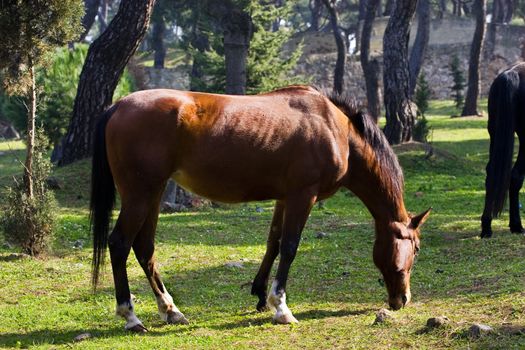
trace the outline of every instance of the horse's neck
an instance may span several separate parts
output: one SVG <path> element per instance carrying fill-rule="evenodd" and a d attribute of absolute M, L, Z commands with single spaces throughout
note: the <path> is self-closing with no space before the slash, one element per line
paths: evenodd
<path fill-rule="evenodd" d="M 392 221 L 405 222 L 408 216 L 404 204 L 402 190 L 400 194 L 392 188 L 390 180 L 382 177 L 377 170 L 377 166 L 371 166 L 369 162 L 365 161 L 362 156 L 355 159 L 350 159 L 349 166 L 351 170 L 349 170 L 347 187 L 358 196 L 368 209 L 374 218 L 376 222 L 383 222 L 387 223 Z"/>

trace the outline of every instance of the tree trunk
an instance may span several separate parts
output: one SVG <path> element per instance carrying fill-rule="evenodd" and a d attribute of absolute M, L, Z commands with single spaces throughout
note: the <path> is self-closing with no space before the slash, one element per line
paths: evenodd
<path fill-rule="evenodd" d="M 62 149 L 62 158 L 58 160 L 59 165 L 65 165 L 77 160 L 90 156 L 92 149 L 92 138 L 96 117 L 103 112 L 105 108 L 111 104 L 113 94 L 126 65 L 146 33 L 155 0 L 122 0 L 117 13 L 107 28 L 90 46 L 80 77 L 73 109 L 73 115 L 66 135 L 63 140 Z"/>
<path fill-rule="evenodd" d="M 438 0 L 438 8 L 436 17 L 439 19 L 443 19 L 446 12 L 446 0 Z"/>
<path fill-rule="evenodd" d="M 412 48 L 409 61 L 410 83 L 410 96 L 413 96 L 416 86 L 417 79 L 419 75 L 429 41 L 430 27 L 430 4 L 429 0 L 418 0 L 417 10 L 418 24 L 416 37 Z"/>
<path fill-rule="evenodd" d="M 481 52 L 485 28 L 486 0 L 475 0 L 472 7 L 476 17 L 476 26 L 471 47 L 469 62 L 469 68 L 467 90 L 464 107 L 462 112 L 462 116 L 471 115 L 480 115 L 477 109 L 477 105 L 479 93 L 479 69 Z"/>
<path fill-rule="evenodd" d="M 201 32 L 199 29 L 199 23 L 200 13 L 196 10 L 193 17 L 192 25 L 191 38 L 191 45 L 199 51 L 193 56 L 192 65 L 192 69 L 190 75 L 190 91 L 198 91 L 200 82 L 203 75 L 203 71 L 204 59 L 202 54 L 206 51 L 210 49 L 209 39 L 206 33 Z"/>
<path fill-rule="evenodd" d="M 35 130 L 36 108 L 36 92 L 35 71 L 32 59 L 29 57 L 29 75 L 31 83 L 29 89 L 29 101 L 27 121 L 27 150 L 24 173 L 24 182 L 26 194 L 31 200 L 34 195 L 33 166 L 33 157 L 35 145 Z"/>
<path fill-rule="evenodd" d="M 311 24 L 310 29 L 315 31 L 319 31 L 320 27 L 320 21 L 322 13 L 322 5 L 321 0 L 309 0 L 309 7 L 311 15 Z"/>
<path fill-rule="evenodd" d="M 416 113 L 417 109 L 414 103 L 410 100 L 409 87 L 408 48 L 410 26 L 416 7 L 417 0 L 397 0 L 392 14 L 387 25 L 383 40 L 384 64 L 383 76 L 384 88 L 384 98 L 386 114 L 386 125 L 384 131 L 388 141 L 392 144 L 397 144 L 408 141 L 412 138 L 412 132 L 415 121 Z"/>
<path fill-rule="evenodd" d="M 336 43 L 337 49 L 337 57 L 336 64 L 334 72 L 334 90 L 338 93 L 342 93 L 344 86 L 344 75 L 346 56 L 346 49 L 345 45 L 344 40 L 338 27 L 338 20 L 337 13 L 335 7 L 335 0 L 323 0 L 324 3 L 329 12 L 330 16 L 330 21 L 332 29 Z"/>
<path fill-rule="evenodd" d="M 85 11 L 84 15 L 82 19 L 82 25 L 84 29 L 78 41 L 80 42 L 84 41 L 92 26 L 95 20 L 98 10 L 100 4 L 100 0 L 84 0 Z"/>
<path fill-rule="evenodd" d="M 385 7 L 383 14 L 383 16 L 389 16 L 391 15 L 394 8 L 395 2 L 395 0 L 386 0 Z"/>
<path fill-rule="evenodd" d="M 102 2 L 98 13 L 98 17 L 100 30 L 101 33 L 105 31 L 107 28 L 107 19 L 109 6 L 108 1 L 110 0 L 102 0 Z"/>
<path fill-rule="evenodd" d="M 165 58 L 166 54 L 166 50 L 164 45 L 165 25 L 164 18 L 162 14 L 157 15 L 152 17 L 152 36 L 151 41 L 154 52 L 154 68 L 164 68 Z"/>
<path fill-rule="evenodd" d="M 370 62 L 370 40 L 375 16 L 380 0 L 369 0 L 367 3 L 361 36 L 361 52 L 360 59 L 365 79 L 368 110 L 369 112 L 376 122 L 378 121 L 381 111 L 379 99 L 379 62 L 375 59 Z"/>
<path fill-rule="evenodd" d="M 253 31 L 253 24 L 250 15 L 238 9 L 233 9 L 227 13 L 222 22 L 224 27 L 224 48 L 226 72 L 226 94 L 244 95 L 246 91 L 247 73 L 247 59 L 249 46 Z"/>

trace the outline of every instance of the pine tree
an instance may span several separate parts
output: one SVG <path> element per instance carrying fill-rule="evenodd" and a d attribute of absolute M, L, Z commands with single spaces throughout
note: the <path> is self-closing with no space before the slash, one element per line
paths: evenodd
<path fill-rule="evenodd" d="M 452 96 L 454 99 L 456 108 L 458 111 L 461 110 L 464 104 L 464 96 L 465 82 L 464 73 L 461 67 L 460 61 L 458 56 L 454 56 L 450 64 L 450 71 L 453 78 L 453 85 L 451 88 L 452 92 Z"/>
<path fill-rule="evenodd" d="M 418 108 L 419 113 L 423 116 L 425 116 L 425 113 L 428 109 L 428 103 L 431 93 L 431 91 L 427 81 L 424 73 L 422 71 L 418 78 L 416 86 L 415 98 L 415 102 Z"/>

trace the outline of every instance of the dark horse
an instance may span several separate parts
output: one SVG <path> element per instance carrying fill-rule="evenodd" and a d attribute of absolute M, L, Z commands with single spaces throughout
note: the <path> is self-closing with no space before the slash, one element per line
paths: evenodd
<path fill-rule="evenodd" d="M 485 205 L 481 220 L 482 231 L 481 238 L 487 238 L 492 236 L 491 222 L 493 217 L 497 217 L 502 212 L 508 190 L 509 196 L 509 228 L 512 233 L 524 233 L 525 231 L 521 223 L 519 208 L 519 191 L 523 184 L 525 172 L 525 62 L 514 66 L 499 74 L 490 87 L 488 103 L 488 130 L 490 137 L 489 161 L 486 168 L 486 180 L 485 184 L 486 190 Z M 514 132 L 519 137 L 519 150 L 516 162 L 512 168 L 512 161 L 514 150 Z"/>
<path fill-rule="evenodd" d="M 392 308 L 399 309 L 410 301 L 410 275 L 415 255 L 419 249 L 419 227 L 427 218 L 429 210 L 414 217 L 407 213 L 403 200 L 403 175 L 395 155 L 380 130 L 367 114 L 357 111 L 350 102 L 338 95 L 328 96 L 311 87 L 294 86 L 255 96 L 232 96 L 169 90 L 153 90 L 136 92 L 120 100 L 102 115 L 96 128 L 92 180 L 91 210 L 94 234 L 93 283 L 97 284 L 99 267 L 103 262 L 105 247 L 109 245 L 117 302 L 117 314 L 126 319 L 126 329 L 138 332 L 146 331 L 140 320 L 135 316 L 127 278 L 126 261 L 132 248 L 149 281 L 155 295 L 161 317 L 168 323 L 187 323 L 162 282 L 154 261 L 154 239 L 159 210 L 159 202 L 168 179 L 172 178 L 184 188 L 212 200 L 230 203 L 272 199 L 276 200 L 265 256 L 252 285 L 252 294 L 258 297 L 257 309 L 261 311 L 269 307 L 275 310 L 274 321 L 278 323 L 298 322 L 286 304 L 285 288 L 289 270 L 296 253 L 304 225 L 315 202 L 331 196 L 342 186 L 348 188 L 362 200 L 375 219 L 376 239 L 373 252 L 374 262 L 383 274 Z M 121 197 L 121 211 L 112 233 L 108 236 L 108 228 L 115 199 L 115 186 Z M 269 274 L 278 253 L 280 257 L 276 277 L 267 296 Z"/>

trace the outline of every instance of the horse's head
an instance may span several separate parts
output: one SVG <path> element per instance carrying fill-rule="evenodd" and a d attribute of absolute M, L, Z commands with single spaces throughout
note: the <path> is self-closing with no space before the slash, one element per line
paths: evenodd
<path fill-rule="evenodd" d="M 400 222 L 392 222 L 382 227 L 376 227 L 377 235 L 374 247 L 373 257 L 375 265 L 378 267 L 382 274 L 388 291 L 389 299 L 389 304 L 392 309 L 397 310 L 407 304 L 411 300 L 410 283 L 410 277 L 413 264 L 419 249 L 420 239 L 419 228 L 429 216 L 431 208 L 416 216 L 410 217 L 408 222 L 404 223 Z"/>

